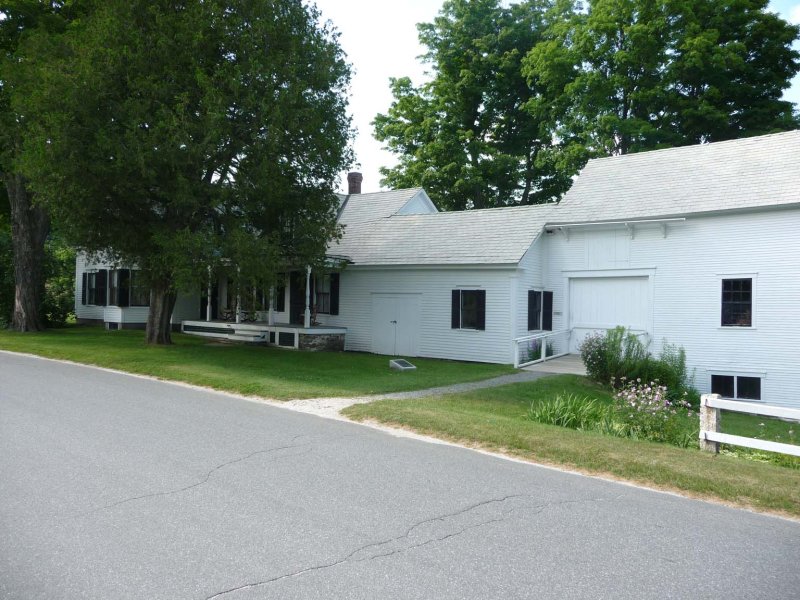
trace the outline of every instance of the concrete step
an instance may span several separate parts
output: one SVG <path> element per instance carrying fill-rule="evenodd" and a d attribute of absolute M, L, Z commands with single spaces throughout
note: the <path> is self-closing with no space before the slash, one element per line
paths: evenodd
<path fill-rule="evenodd" d="M 254 343 L 261 343 L 266 341 L 266 335 L 262 333 L 250 334 L 236 333 L 226 335 L 228 340 L 235 341 Z"/>

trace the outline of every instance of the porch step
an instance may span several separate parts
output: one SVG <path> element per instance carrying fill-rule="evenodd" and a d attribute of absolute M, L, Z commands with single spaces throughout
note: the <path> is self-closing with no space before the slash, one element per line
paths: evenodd
<path fill-rule="evenodd" d="M 261 343 L 266 341 L 266 336 L 264 333 L 256 334 L 252 334 L 235 333 L 226 335 L 228 340 L 235 341 L 254 343 Z"/>

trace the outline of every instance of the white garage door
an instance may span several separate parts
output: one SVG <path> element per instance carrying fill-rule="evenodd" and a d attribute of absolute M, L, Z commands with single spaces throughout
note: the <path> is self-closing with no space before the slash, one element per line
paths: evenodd
<path fill-rule="evenodd" d="M 372 294 L 372 353 L 409 357 L 418 356 L 419 350 L 421 294 Z"/>
<path fill-rule="evenodd" d="M 644 275 L 634 277 L 615 277 L 575 278 L 570 280 L 570 326 L 573 330 L 571 341 L 571 351 L 576 352 L 585 336 L 595 331 L 603 331 L 620 325 L 635 330 L 647 331 L 651 309 L 649 278 Z"/>

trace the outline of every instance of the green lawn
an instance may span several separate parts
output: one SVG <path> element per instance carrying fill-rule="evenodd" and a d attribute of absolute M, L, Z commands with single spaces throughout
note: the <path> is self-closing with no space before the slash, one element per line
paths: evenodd
<path fill-rule="evenodd" d="M 413 359 L 417 371 L 402 373 L 390 371 L 387 357 L 361 353 L 301 352 L 265 347 L 209 343 L 209 339 L 179 334 L 173 334 L 174 345 L 167 347 L 149 347 L 145 345 L 143 331 L 107 331 L 97 327 L 68 327 L 39 333 L 22 334 L 0 330 L 0 349 L 29 353 L 190 383 L 238 393 L 276 399 L 352 396 L 421 389 L 454 383 L 484 379 L 513 372 L 510 366 L 427 359 Z"/>
<path fill-rule="evenodd" d="M 553 397 L 558 394 L 574 393 L 610 402 L 609 392 L 578 376 L 564 375 L 545 378 L 537 381 L 438 397 L 401 401 L 381 401 L 347 408 L 343 413 L 356 420 L 372 420 L 408 428 L 434 436 L 504 452 L 541 463 L 559 465 L 589 473 L 608 475 L 660 488 L 675 490 L 692 495 L 800 516 L 800 469 L 724 455 L 717 455 L 655 443 L 607 436 L 592 432 L 577 431 L 530 421 L 525 417 L 531 402 Z M 723 417 L 723 430 L 732 433 L 745 434 L 754 427 L 760 431 L 762 419 L 727 413 Z M 789 430 L 791 424 L 780 422 L 770 425 L 778 435 Z"/>

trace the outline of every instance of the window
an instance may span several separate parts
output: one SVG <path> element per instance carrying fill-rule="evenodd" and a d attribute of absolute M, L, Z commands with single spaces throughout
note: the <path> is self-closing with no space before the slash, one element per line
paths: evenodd
<path fill-rule="evenodd" d="M 753 290 L 753 278 L 741 278 L 739 279 L 722 279 L 721 325 L 732 327 L 752 327 Z"/>
<path fill-rule="evenodd" d="M 130 275 L 130 306 L 141 307 L 149 306 L 149 289 L 142 275 L 141 271 L 131 270 Z"/>
<path fill-rule="evenodd" d="M 107 278 L 108 270 L 100 270 L 86 273 L 86 290 L 85 297 L 87 305 L 105 306 L 107 298 L 106 294 Z"/>
<path fill-rule="evenodd" d="M 541 330 L 552 331 L 553 325 L 553 292 L 546 291 L 528 290 L 528 330 Z"/>
<path fill-rule="evenodd" d="M 451 323 L 451 328 L 458 329 L 464 329 L 485 330 L 485 316 L 486 294 L 485 290 L 452 290 Z"/>
<path fill-rule="evenodd" d="M 711 389 L 712 393 L 718 394 L 723 397 L 728 398 L 747 400 L 761 400 L 761 378 L 752 376 L 722 375 L 712 374 L 711 379 Z"/>
<path fill-rule="evenodd" d="M 131 271 L 128 269 L 114 270 L 109 272 L 109 305 L 124 307 L 130 306 L 130 275 Z"/>
<path fill-rule="evenodd" d="M 329 273 L 316 275 L 313 282 L 314 297 L 313 299 L 317 314 L 325 314 L 338 315 L 339 301 L 339 273 Z"/>
<path fill-rule="evenodd" d="M 330 314 L 330 288 L 331 280 L 329 274 L 321 274 L 314 277 L 314 304 L 317 314 Z"/>

